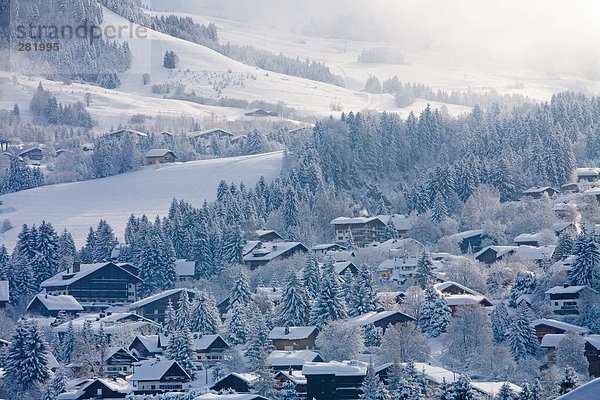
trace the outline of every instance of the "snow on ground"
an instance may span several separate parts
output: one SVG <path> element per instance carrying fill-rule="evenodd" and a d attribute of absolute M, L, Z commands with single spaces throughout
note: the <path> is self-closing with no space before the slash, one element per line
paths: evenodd
<path fill-rule="evenodd" d="M 38 224 L 44 219 L 51 222 L 59 233 L 66 227 L 72 234 L 78 247 L 84 244 L 89 226 L 96 226 L 100 219 L 105 219 L 113 228 L 121 243 L 126 222 L 130 214 L 134 213 L 139 216 L 144 213 L 152 220 L 156 215 L 165 216 L 173 197 L 186 200 L 196 206 L 201 206 L 204 200 L 214 200 L 217 186 L 220 180 L 238 183 L 242 181 L 249 186 L 253 186 L 262 175 L 269 181 L 280 175 L 282 158 L 282 152 L 274 152 L 260 155 L 215 159 L 144 167 L 138 171 L 96 180 L 45 186 L 0 196 L 1 207 L 6 213 L 0 213 L 0 218 L 10 218 L 14 228 L 0 236 L 0 242 L 12 249 L 22 224 Z"/>

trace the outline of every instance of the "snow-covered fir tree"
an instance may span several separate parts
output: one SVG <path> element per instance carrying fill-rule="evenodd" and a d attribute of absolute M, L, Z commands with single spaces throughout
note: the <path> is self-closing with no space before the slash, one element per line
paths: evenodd
<path fill-rule="evenodd" d="M 364 379 L 360 389 L 361 391 L 359 398 L 363 400 L 392 400 L 388 391 L 385 387 L 383 383 L 379 378 L 375 371 L 373 363 L 369 363 L 366 373 L 365 379 Z"/>
<path fill-rule="evenodd" d="M 436 395 L 435 400 L 454 400 L 454 392 L 451 384 L 448 383 L 445 378 L 442 378 L 442 381 L 439 386 L 438 386 Z"/>
<path fill-rule="evenodd" d="M 261 355 L 269 350 L 271 346 L 271 343 L 268 337 L 270 331 L 267 325 L 264 315 L 256 306 L 252 305 L 247 312 L 251 315 L 249 329 L 246 342 L 247 344 L 245 354 L 252 368 L 258 368 Z"/>
<path fill-rule="evenodd" d="M 61 344 L 62 353 L 61 354 L 62 360 L 66 365 L 70 363 L 72 359 L 75 350 L 76 344 L 76 334 L 73 325 L 72 321 L 68 321 L 67 329 L 62 339 Z"/>
<path fill-rule="evenodd" d="M 493 336 L 495 341 L 499 343 L 503 342 L 506 338 L 506 335 L 508 331 L 511 321 L 507 308 L 503 302 L 502 302 L 496 306 L 492 312 L 490 317 Z"/>
<path fill-rule="evenodd" d="M 454 394 L 453 400 L 475 400 L 476 396 L 475 391 L 472 386 L 469 377 L 465 375 L 460 375 L 459 379 L 456 380 L 452 385 L 452 390 Z"/>
<path fill-rule="evenodd" d="M 449 215 L 449 212 L 447 207 L 446 202 L 442 194 L 438 192 L 434 197 L 431 210 L 431 218 L 433 222 L 440 223 L 447 219 Z"/>
<path fill-rule="evenodd" d="M 353 250 L 357 248 L 356 247 L 353 236 L 352 232 L 349 227 L 345 233 L 344 242 L 345 247 L 349 250 Z"/>
<path fill-rule="evenodd" d="M 196 375 L 196 367 L 192 360 L 194 359 L 192 344 L 192 338 L 189 330 L 189 326 L 185 324 L 182 329 L 178 329 L 169 336 L 169 342 L 166 350 L 165 351 L 165 356 L 169 359 L 177 361 L 186 372 L 194 379 Z"/>
<path fill-rule="evenodd" d="M 505 382 L 500 388 L 494 399 L 495 400 L 514 400 L 516 399 L 516 395 L 508 383 Z"/>
<path fill-rule="evenodd" d="M 320 328 L 324 326 L 327 322 L 336 320 L 346 318 L 347 314 L 345 301 L 344 302 L 337 275 L 335 272 L 331 258 L 328 258 L 325 262 L 321 279 L 320 290 L 311 312 L 311 324 Z"/>
<path fill-rule="evenodd" d="M 269 399 L 275 399 L 279 397 L 275 388 L 276 384 L 273 371 L 267 366 L 266 359 L 268 353 L 265 349 L 261 349 L 257 358 L 254 371 L 258 378 L 253 387 L 255 393 Z"/>
<path fill-rule="evenodd" d="M 180 293 L 180 296 L 178 301 L 176 314 L 175 321 L 175 330 L 181 330 L 187 326 L 188 330 L 190 329 L 191 313 L 191 306 L 187 289 L 183 289 Z"/>
<path fill-rule="evenodd" d="M 54 377 L 52 379 L 46 387 L 44 391 L 44 395 L 43 400 L 57 400 L 58 396 L 66 390 L 67 378 L 63 367 L 59 367 L 55 373 Z"/>
<path fill-rule="evenodd" d="M 291 381 L 290 380 L 286 380 L 282 386 L 282 388 L 280 392 L 280 396 L 281 400 L 300 400 L 300 398 L 297 392 L 295 384 Z"/>
<path fill-rule="evenodd" d="M 222 256 L 224 264 L 243 264 L 243 256 L 242 252 L 243 248 L 243 241 L 241 229 L 238 225 L 234 225 L 226 227 L 223 233 L 223 241 Z"/>
<path fill-rule="evenodd" d="M 281 300 L 279 308 L 280 310 L 278 319 L 278 323 L 282 326 L 302 326 L 307 324 L 310 313 L 310 307 L 307 293 L 302 283 L 294 270 L 289 270 L 287 276 L 287 280 L 284 286 Z"/>
<path fill-rule="evenodd" d="M 424 333 L 431 337 L 437 337 L 446 330 L 452 313 L 443 296 L 439 296 L 437 292 L 433 287 L 429 286 L 425 291 L 425 298 L 421 306 L 418 323 Z"/>
<path fill-rule="evenodd" d="M 14 333 L 8 346 L 5 351 L 4 360 L 5 382 L 9 388 L 9 392 L 14 394 L 14 398 L 35 398 L 35 393 L 39 392 L 40 386 L 46 382 L 50 376 L 50 372 L 48 364 L 49 347 L 43 333 L 39 330 L 36 320 L 23 318 L 18 321 Z M 27 397 L 29 392 L 32 397 Z"/>
<path fill-rule="evenodd" d="M 521 390 L 516 398 L 518 399 L 516 400 L 532 400 L 532 390 L 530 385 L 527 379 L 526 379 L 522 382 L 521 386 Z"/>
<path fill-rule="evenodd" d="M 36 252 L 32 264 L 35 281 L 37 285 L 53 276 L 58 272 L 59 262 L 59 238 L 51 224 L 44 221 L 43 220 L 37 232 L 37 236 L 35 244 L 35 250 Z"/>
<path fill-rule="evenodd" d="M 309 296 L 312 299 L 316 298 L 319 292 L 320 282 L 320 270 L 318 262 L 316 257 L 313 252 L 309 252 L 307 255 L 305 264 L 304 265 L 302 273 L 303 282 Z"/>
<path fill-rule="evenodd" d="M 393 221 L 390 221 L 386 226 L 384 229 L 383 236 L 383 240 L 397 239 L 399 236 L 398 230 L 397 230 Z"/>
<path fill-rule="evenodd" d="M 422 289 L 426 289 L 430 285 L 432 281 L 432 273 L 433 263 L 431 258 L 428 252 L 424 250 L 419 258 L 417 263 L 415 277 L 415 281 Z"/>
<path fill-rule="evenodd" d="M 246 343 L 249 329 L 246 308 L 245 304 L 237 303 L 228 311 L 226 320 L 229 336 L 229 342 L 234 345 L 242 344 Z"/>
<path fill-rule="evenodd" d="M 520 296 L 524 294 L 531 294 L 535 289 L 537 285 L 537 281 L 536 277 L 534 273 L 529 271 L 521 271 L 517 273 L 511 289 L 509 299 L 509 305 L 513 307 L 517 307 L 517 301 Z"/>
<path fill-rule="evenodd" d="M 364 327 L 364 331 L 363 335 L 365 344 L 365 347 L 379 347 L 381 344 L 381 340 L 383 336 L 383 329 L 372 324 L 369 324 Z"/>
<path fill-rule="evenodd" d="M 71 234 L 65 229 L 62 233 L 59 238 L 58 244 L 59 264 L 59 270 L 64 270 L 71 266 L 77 256 L 77 252 L 73 238 Z"/>
<path fill-rule="evenodd" d="M 105 374 L 106 360 L 109 342 L 109 338 L 104 329 L 104 325 L 101 321 L 98 331 L 95 333 L 94 338 L 95 348 L 98 353 L 99 376 L 103 377 Z"/>
<path fill-rule="evenodd" d="M 82 263 L 94 263 L 95 243 L 95 233 L 92 227 L 90 226 L 85 245 L 81 249 L 79 253 L 79 258 Z"/>
<path fill-rule="evenodd" d="M 364 263 L 360 268 L 359 272 L 352 282 L 348 302 L 348 314 L 351 316 L 358 316 L 377 309 L 377 299 L 372 284 L 372 275 L 369 267 Z"/>
<path fill-rule="evenodd" d="M 221 322 L 218 309 L 217 308 L 214 299 L 211 294 L 205 291 L 197 293 L 192 303 L 191 310 L 191 314 L 190 327 L 192 332 L 196 332 L 202 334 L 216 334 L 220 331 Z"/>
<path fill-rule="evenodd" d="M 559 396 L 570 392 L 578 386 L 578 379 L 575 370 L 570 366 L 566 366 L 563 371 L 563 375 L 559 383 L 558 392 Z"/>
<path fill-rule="evenodd" d="M 95 232 L 95 236 L 93 252 L 93 256 L 94 262 L 106 262 L 111 260 L 111 255 L 112 251 L 118 242 L 115 236 L 112 228 L 106 221 L 101 219 L 99 223 Z"/>
<path fill-rule="evenodd" d="M 171 298 L 169 298 L 165 312 L 165 316 L 162 325 L 161 329 L 164 334 L 168 335 L 176 330 L 176 313 L 174 307 L 172 303 Z"/>
<path fill-rule="evenodd" d="M 240 304 L 244 306 L 248 305 L 251 301 L 251 291 L 249 286 L 247 277 L 246 273 L 241 269 L 230 292 L 229 299 L 229 304 L 228 308 L 230 309 L 234 308 L 236 304 Z"/>
<path fill-rule="evenodd" d="M 569 233 L 564 232 L 559 235 L 557 244 L 555 250 L 553 254 L 553 259 L 558 260 L 563 259 L 563 258 L 573 254 L 574 246 L 574 242 L 573 238 Z"/>
<path fill-rule="evenodd" d="M 539 346 L 535 331 L 531 325 L 527 309 L 520 306 L 510 325 L 508 337 L 508 342 L 513 356 L 516 361 L 520 361 L 529 356 L 533 356 L 537 353 Z"/>
<path fill-rule="evenodd" d="M 584 231 L 576 238 L 574 245 L 574 251 L 575 259 L 569 274 L 572 285 L 585 285 L 595 289 L 600 288 L 600 248 L 594 237 Z"/>
<path fill-rule="evenodd" d="M 140 253 L 140 257 L 138 265 L 140 272 L 139 276 L 142 281 L 140 288 L 140 295 L 147 296 L 156 291 L 169 289 L 173 287 L 176 279 L 175 266 L 175 253 L 169 238 L 161 233 L 160 227 L 152 226 L 146 233 L 145 239 Z"/>

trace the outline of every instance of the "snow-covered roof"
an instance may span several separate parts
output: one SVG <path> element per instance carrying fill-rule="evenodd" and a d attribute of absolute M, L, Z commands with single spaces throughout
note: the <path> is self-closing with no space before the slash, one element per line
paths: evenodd
<path fill-rule="evenodd" d="M 522 233 L 514 238 L 514 242 L 516 243 L 529 242 L 538 242 L 542 240 L 543 238 L 541 234 L 539 233 L 530 234 L 528 233 Z"/>
<path fill-rule="evenodd" d="M 195 400 L 269 400 L 264 397 L 256 394 L 248 393 L 237 393 L 223 394 L 211 393 L 207 393 L 195 398 Z"/>
<path fill-rule="evenodd" d="M 600 195 L 600 187 L 595 187 L 584 191 L 583 194 L 586 195 L 592 195 L 596 196 Z"/>
<path fill-rule="evenodd" d="M 578 167 L 580 168 L 576 168 L 575 172 L 576 176 L 581 177 L 596 177 L 600 175 L 600 168 L 592 168 Z"/>
<path fill-rule="evenodd" d="M 366 375 L 368 363 L 354 360 L 350 361 L 344 361 L 316 362 L 308 362 L 303 365 L 302 373 L 305 375 L 324 375 L 347 376 L 355 376 Z"/>
<path fill-rule="evenodd" d="M 493 246 L 488 246 L 484 248 L 474 255 L 475 258 L 479 258 L 482 254 L 489 250 L 493 250 L 496 254 L 496 258 L 499 258 L 509 253 L 516 251 L 519 246 L 499 246 L 491 245 Z"/>
<path fill-rule="evenodd" d="M 552 187 L 548 186 L 542 186 L 540 187 L 535 187 L 529 188 L 523 191 L 522 193 L 525 194 L 535 194 L 544 192 L 548 190 L 552 190 L 556 192 L 560 193 L 560 191 Z"/>
<path fill-rule="evenodd" d="M 308 362 L 313 362 L 320 355 L 316 352 L 311 350 L 283 351 L 276 350 L 269 354 L 266 360 L 267 365 L 273 367 L 277 367 L 302 365 Z"/>
<path fill-rule="evenodd" d="M 469 230 L 457 233 L 450 236 L 448 237 L 452 240 L 459 243 L 464 240 L 472 237 L 484 235 L 486 231 L 483 229 L 471 229 L 473 230 Z"/>
<path fill-rule="evenodd" d="M 1 280 L 0 283 L 0 301 L 4 301 L 5 302 L 9 301 L 9 282 L 6 280 Z"/>
<path fill-rule="evenodd" d="M 286 333 L 286 327 L 275 327 L 269 332 L 268 338 L 272 340 L 283 339 L 296 340 L 305 339 L 309 337 L 317 330 L 317 326 L 298 326 L 287 328 L 289 333 Z"/>
<path fill-rule="evenodd" d="M 123 263 L 101 262 L 103 263 L 84 264 L 80 264 L 80 268 L 79 272 L 72 272 L 72 268 L 65 270 L 42 282 L 40 286 L 43 288 L 59 286 L 65 286 L 70 285 L 91 274 L 109 265 L 115 265 L 119 267 L 131 264 Z M 134 279 L 140 281 L 140 278 L 132 274 L 124 268 L 121 268 Z"/>
<path fill-rule="evenodd" d="M 113 356 L 121 351 L 134 358 L 136 358 L 130 351 L 123 347 L 117 346 L 112 346 L 110 347 L 109 347 L 106 353 L 106 358 L 107 360 L 111 358 Z"/>
<path fill-rule="evenodd" d="M 177 157 L 174 152 L 168 149 L 160 148 L 162 149 L 152 149 L 148 151 L 145 155 L 146 158 L 151 157 L 162 157 L 171 152 L 176 159 Z"/>
<path fill-rule="evenodd" d="M 326 252 L 327 256 L 331 257 L 334 262 L 345 261 L 351 260 L 355 255 L 354 251 L 350 250 L 330 250 Z"/>
<path fill-rule="evenodd" d="M 571 226 L 573 226 L 573 222 L 565 221 L 560 221 L 552 224 L 552 228 L 554 232 L 560 232 L 567 228 Z"/>
<path fill-rule="evenodd" d="M 534 247 L 536 246 L 527 246 L 523 245 L 517 247 L 516 254 L 518 255 L 534 261 L 541 260 L 546 260 L 551 259 L 553 255 L 556 248 L 556 245 L 549 245 Z"/>
<path fill-rule="evenodd" d="M 67 311 L 82 311 L 84 310 L 80 303 L 71 295 L 59 295 L 37 294 L 32 301 L 29 303 L 28 308 L 37 298 L 49 311 L 58 311 L 62 310 Z"/>
<path fill-rule="evenodd" d="M 544 293 L 548 294 L 574 294 L 579 292 L 589 287 L 586 286 L 574 285 L 572 286 L 555 286 L 551 288 Z"/>
<path fill-rule="evenodd" d="M 354 264 L 352 262 L 348 261 L 338 261 L 333 263 L 334 270 L 337 275 L 342 274 L 347 267 L 354 266 Z"/>
<path fill-rule="evenodd" d="M 434 289 L 440 293 L 442 294 L 446 294 L 446 290 L 451 287 L 453 286 L 457 287 L 463 291 L 468 294 L 479 296 L 482 294 L 470 288 L 456 282 L 452 281 L 444 281 L 446 282 L 437 283 L 433 285 Z"/>
<path fill-rule="evenodd" d="M 579 334 L 584 334 L 588 332 L 588 328 L 575 325 L 561 321 L 553 319 L 542 318 L 534 320 L 531 324 L 534 328 L 541 325 L 545 325 L 548 326 L 567 331 L 572 331 Z"/>
<path fill-rule="evenodd" d="M 247 240 L 243 247 L 242 252 L 243 255 L 247 255 L 248 254 L 252 251 L 263 242 L 259 241 L 260 240 Z"/>
<path fill-rule="evenodd" d="M 338 218 L 333 219 L 330 224 L 335 225 L 346 225 L 363 224 L 378 220 L 384 224 L 387 222 L 383 222 L 380 218 L 376 217 L 336 217 Z"/>
<path fill-rule="evenodd" d="M 315 251 L 319 251 L 328 250 L 332 248 L 341 248 L 346 249 L 346 247 L 335 243 L 326 243 L 324 244 L 318 244 L 311 247 L 310 246 L 310 250 Z"/>
<path fill-rule="evenodd" d="M 256 288 L 256 294 L 259 295 L 265 295 L 272 301 L 276 303 L 280 302 L 283 295 L 283 288 L 281 287 L 270 287 L 260 286 Z"/>
<path fill-rule="evenodd" d="M 504 381 L 496 382 L 491 382 L 471 381 L 471 384 L 474 389 L 484 394 L 492 397 L 497 395 L 500 389 L 504 384 L 508 384 L 512 391 L 518 394 L 521 392 L 521 387 L 510 382 L 502 382 Z"/>
<path fill-rule="evenodd" d="M 133 330 L 148 326 L 148 325 L 157 326 L 156 323 L 146 318 L 130 312 L 113 312 L 111 315 L 101 316 L 98 314 L 86 314 L 57 326 L 54 329 L 55 332 L 66 332 L 70 321 L 76 331 L 81 329 L 86 321 L 91 321 L 91 330 L 97 331 L 102 323 L 105 333 L 108 334 L 119 333 L 126 329 L 130 329 Z"/>
<path fill-rule="evenodd" d="M 175 271 L 178 277 L 187 277 L 194 276 L 195 274 L 195 261 L 190 261 L 183 259 L 178 259 L 175 263 Z"/>
<path fill-rule="evenodd" d="M 185 290 L 189 293 L 195 294 L 196 292 L 195 290 L 186 288 L 177 288 L 173 289 L 169 289 L 159 293 L 152 295 L 133 303 L 129 305 L 129 310 L 135 310 L 153 302 L 183 291 Z"/>
<path fill-rule="evenodd" d="M 542 337 L 541 345 L 540 346 L 544 348 L 553 348 L 557 347 L 561 340 L 564 338 L 565 334 L 547 334 Z"/>
<path fill-rule="evenodd" d="M 125 380 L 121 378 L 107 379 L 109 378 L 95 378 L 91 379 L 85 379 L 85 381 L 81 382 L 76 385 L 77 390 L 70 390 L 59 395 L 58 394 L 57 400 L 67 400 L 78 399 L 84 395 L 85 391 L 89 386 L 98 381 L 100 382 L 113 392 L 124 394 L 128 394 L 133 391 L 133 387 Z"/>
<path fill-rule="evenodd" d="M 375 247 L 379 250 L 389 251 L 398 250 L 402 250 L 408 248 L 414 248 L 419 249 L 424 248 L 424 245 L 420 242 L 412 238 L 404 238 L 402 239 L 389 239 L 383 242 L 374 242 L 371 247 Z"/>
<path fill-rule="evenodd" d="M 555 400 L 586 400 L 597 399 L 600 395 L 600 377 L 586 383 L 566 394 L 555 398 Z"/>
<path fill-rule="evenodd" d="M 114 131 L 107 134 L 109 136 L 120 135 L 124 133 L 134 134 L 140 137 L 147 137 L 147 134 L 136 130 L 130 129 L 121 129 Z"/>
<path fill-rule="evenodd" d="M 399 311 L 384 311 L 376 312 L 378 311 L 373 311 L 354 317 L 348 319 L 348 323 L 359 326 L 364 326 L 373 324 L 381 320 L 395 315 L 399 315 L 409 320 L 413 319 L 413 318 Z"/>
<path fill-rule="evenodd" d="M 389 215 L 377 215 L 376 218 L 380 219 L 383 223 L 387 225 L 391 222 L 393 222 L 395 229 L 402 231 L 407 231 L 411 229 L 412 225 L 412 220 L 408 216 L 400 214 L 393 214 Z"/>
<path fill-rule="evenodd" d="M 489 301 L 485 297 L 481 295 L 461 294 L 455 295 L 448 295 L 444 297 L 448 306 L 455 306 L 470 305 L 479 304 Z"/>
<path fill-rule="evenodd" d="M 283 371 L 279 371 L 276 375 L 280 375 L 279 374 L 283 375 L 292 382 L 297 385 L 300 384 L 304 384 L 304 386 L 307 382 L 307 381 L 305 377 L 302 372 L 302 371 L 295 370 L 291 370 L 285 371 L 281 370 Z"/>
<path fill-rule="evenodd" d="M 406 267 L 410 267 L 414 269 L 418 265 L 418 261 L 420 257 L 414 256 L 409 256 L 407 257 L 394 257 L 393 259 L 389 259 L 385 260 L 379 264 L 378 269 L 380 271 L 384 270 L 400 268 Z"/>
<path fill-rule="evenodd" d="M 138 339 L 150 353 L 160 353 L 162 352 L 162 348 L 158 345 L 158 335 L 138 335 L 132 340 Z"/>
<path fill-rule="evenodd" d="M 171 367 L 175 364 L 181 368 L 183 374 L 190 376 L 179 365 L 176 361 L 172 360 L 157 359 L 145 360 L 134 364 L 134 373 L 129 379 L 132 381 L 153 381 L 160 380 Z"/>
<path fill-rule="evenodd" d="M 575 260 L 576 256 L 572 255 L 570 255 L 561 260 L 556 261 L 555 263 L 550 266 L 549 270 L 553 273 L 564 272 L 569 271 L 572 269 L 572 265 Z"/>
<path fill-rule="evenodd" d="M 219 128 L 215 128 L 213 129 L 209 129 L 201 131 L 195 131 L 187 133 L 187 136 L 190 137 L 194 138 L 201 137 L 207 137 L 212 135 L 216 133 L 223 134 L 227 136 L 232 137 L 234 136 L 234 134 L 226 130 Z"/>
<path fill-rule="evenodd" d="M 295 248 L 299 246 L 304 249 L 308 250 L 302 243 L 298 242 L 287 242 L 284 241 L 280 242 L 276 242 L 263 244 L 262 248 L 253 250 L 248 254 L 243 257 L 244 262 L 253 261 L 269 261 L 282 255 Z"/>
<path fill-rule="evenodd" d="M 200 351 L 207 350 L 216 340 L 220 338 L 222 340 L 226 342 L 220 335 L 216 334 L 209 335 L 203 335 L 199 337 L 192 339 L 192 346 L 195 351 Z"/>
<path fill-rule="evenodd" d="M 259 376 L 253 373 L 248 373 L 232 372 L 215 381 L 215 385 L 224 380 L 229 376 L 233 376 L 249 384 L 250 385 L 254 382 L 258 380 Z"/>
<path fill-rule="evenodd" d="M 584 340 L 597 349 L 600 349 L 600 335 L 598 334 L 594 334 L 592 335 L 584 336 Z"/>

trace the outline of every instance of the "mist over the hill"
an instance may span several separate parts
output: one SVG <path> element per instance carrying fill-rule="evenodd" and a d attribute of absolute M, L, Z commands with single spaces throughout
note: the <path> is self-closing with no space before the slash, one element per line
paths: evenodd
<path fill-rule="evenodd" d="M 516 0 L 495 0 L 482 2 L 475 0 L 444 1 L 440 0 L 331 0 L 327 1 L 307 0 L 300 2 L 293 0 L 207 0 L 199 2 L 192 0 L 142 0 L 152 9 L 195 13 L 314 35 L 357 40 L 381 41 L 439 52 L 455 62 L 457 58 L 466 62 L 491 64 L 495 63 L 533 68 L 555 74 L 566 73 L 579 75 L 591 79 L 600 79 L 600 3 L 593 0 L 570 2 L 555 0 L 534 0 L 525 2 Z"/>

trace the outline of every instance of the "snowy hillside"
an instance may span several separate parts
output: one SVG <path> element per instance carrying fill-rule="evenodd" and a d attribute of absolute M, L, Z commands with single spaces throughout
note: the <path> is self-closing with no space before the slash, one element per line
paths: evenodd
<path fill-rule="evenodd" d="M 44 219 L 51 222 L 59 232 L 67 226 L 79 246 L 84 242 L 89 226 L 95 226 L 101 218 L 107 220 L 121 240 L 127 219 L 132 212 L 138 215 L 145 213 L 151 218 L 157 215 L 164 216 L 173 197 L 184 199 L 197 206 L 201 205 L 206 198 L 209 202 L 215 199 L 217 185 L 220 180 L 254 185 L 262 175 L 269 181 L 279 175 L 281 168 L 282 152 L 275 152 L 261 155 L 199 161 L 147 167 L 135 172 L 96 180 L 47 186 L 0 196 L 3 212 L 0 217 L 10 219 L 15 228 L 0 236 L 3 243 L 12 248 L 22 224 L 38 224 Z"/>

